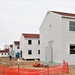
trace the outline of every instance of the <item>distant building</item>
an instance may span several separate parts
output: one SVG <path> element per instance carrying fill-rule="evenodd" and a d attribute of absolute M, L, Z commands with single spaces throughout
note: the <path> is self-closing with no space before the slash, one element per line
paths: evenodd
<path fill-rule="evenodd" d="M 9 56 L 10 54 L 13 58 L 14 56 L 13 45 L 11 45 L 13 44 L 9 45 Z"/>
<path fill-rule="evenodd" d="M 70 65 L 75 65 L 75 14 L 69 13 L 60 12 L 54 11 L 49 11 L 46 15 L 40 27 L 40 32 L 41 48 L 41 53 L 40 57 L 42 57 L 39 59 L 46 61 L 48 60 L 51 61 L 53 60 L 55 62 L 59 62 L 60 64 L 63 60 L 63 59 L 67 61 L 69 64 Z"/>
<path fill-rule="evenodd" d="M 20 55 L 20 41 L 14 41 L 13 45 L 13 49 L 14 57 L 16 57 L 16 54 L 19 53 Z"/>
<path fill-rule="evenodd" d="M 20 47 L 21 51 L 20 54 L 21 52 L 21 57 L 24 59 L 40 59 L 40 35 L 38 34 L 28 34 L 30 33 L 26 34 L 28 33 L 24 33 L 21 35 L 20 42 Z"/>
<path fill-rule="evenodd" d="M 8 57 L 9 55 L 9 49 L 3 49 L 5 50 L 0 50 L 0 57 Z"/>

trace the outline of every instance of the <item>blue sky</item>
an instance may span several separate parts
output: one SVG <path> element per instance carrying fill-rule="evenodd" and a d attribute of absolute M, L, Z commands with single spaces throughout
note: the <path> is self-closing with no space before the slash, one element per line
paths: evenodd
<path fill-rule="evenodd" d="M 15 0 L 11 1 L 13 0 L 10 1 L 0 0 L 0 48 L 4 47 L 4 45 L 14 44 L 13 43 L 13 41 L 18 40 L 20 40 L 21 34 L 24 33 L 39 33 L 39 28 L 48 10 L 49 11 L 59 11 L 64 12 L 75 13 L 75 1 L 73 0 L 17 0 L 13 1 Z"/>

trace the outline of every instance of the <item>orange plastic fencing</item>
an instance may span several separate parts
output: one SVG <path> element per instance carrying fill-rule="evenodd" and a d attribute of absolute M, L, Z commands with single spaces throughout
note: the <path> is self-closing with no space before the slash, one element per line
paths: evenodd
<path fill-rule="evenodd" d="M 40 70 L 34 70 L 28 69 L 22 68 L 24 69 L 20 68 L 19 69 L 17 68 L 8 68 L 4 66 L 0 66 L 0 75 L 55 75 L 62 74 L 69 73 L 68 64 L 67 62 L 63 61 L 63 63 L 59 65 L 53 66 Z"/>
<path fill-rule="evenodd" d="M 63 62 L 63 69 L 64 73 L 69 73 L 68 63 L 64 61 Z"/>
<path fill-rule="evenodd" d="M 8 75 L 39 75 L 39 70 L 35 70 L 25 69 L 21 69 L 13 68 L 9 68 L 8 71 Z"/>
<path fill-rule="evenodd" d="M 45 69 L 40 72 L 40 75 L 55 75 L 62 74 L 69 73 L 68 65 L 67 61 L 66 63 L 64 60 L 62 64 L 50 67 L 49 67 Z"/>
<path fill-rule="evenodd" d="M 0 66 L 0 75 L 7 75 L 7 73 L 8 67 L 1 65 Z"/>

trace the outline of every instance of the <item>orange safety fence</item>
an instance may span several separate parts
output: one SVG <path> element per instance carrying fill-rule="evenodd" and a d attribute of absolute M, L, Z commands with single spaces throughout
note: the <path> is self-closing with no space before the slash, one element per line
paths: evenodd
<path fill-rule="evenodd" d="M 7 75 L 7 73 L 8 67 L 1 65 L 0 66 L 0 75 Z"/>
<path fill-rule="evenodd" d="M 63 61 L 63 63 L 59 65 L 49 67 L 45 69 L 40 72 L 40 75 L 55 75 L 62 74 L 69 73 L 68 64 L 67 62 Z"/>
<path fill-rule="evenodd" d="M 6 74 L 11 75 L 39 75 L 39 70 L 34 70 L 28 69 L 24 69 L 18 68 L 20 69 L 14 68 L 9 68 L 8 71 L 8 73 Z"/>
<path fill-rule="evenodd" d="M 55 75 L 62 74 L 69 73 L 68 64 L 67 62 L 63 61 L 63 63 L 59 65 L 51 66 L 41 70 L 34 70 L 22 68 L 10 68 L 3 66 L 0 65 L 0 75 Z"/>

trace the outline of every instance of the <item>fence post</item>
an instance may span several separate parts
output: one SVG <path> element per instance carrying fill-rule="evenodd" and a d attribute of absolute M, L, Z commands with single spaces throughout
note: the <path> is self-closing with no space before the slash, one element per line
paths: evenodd
<path fill-rule="evenodd" d="M 19 58 L 17 59 L 18 63 L 18 75 L 19 75 Z"/>

